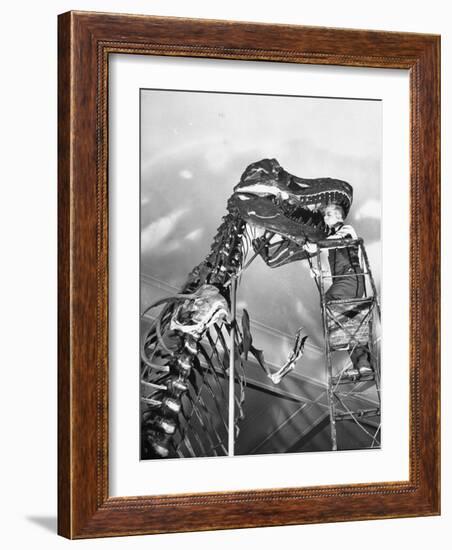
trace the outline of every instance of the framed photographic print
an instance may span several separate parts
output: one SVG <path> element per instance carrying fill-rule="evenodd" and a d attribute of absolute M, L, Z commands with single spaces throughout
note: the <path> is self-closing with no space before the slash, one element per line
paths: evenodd
<path fill-rule="evenodd" d="M 262 526 L 439 514 L 439 36 L 110 14 L 71 12 L 59 17 L 59 533 L 74 538 Z"/>

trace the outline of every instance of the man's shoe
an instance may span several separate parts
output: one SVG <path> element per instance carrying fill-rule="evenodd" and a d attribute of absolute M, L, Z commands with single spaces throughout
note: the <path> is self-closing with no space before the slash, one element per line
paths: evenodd
<path fill-rule="evenodd" d="M 341 374 L 342 378 L 346 378 L 353 381 L 358 379 L 360 377 L 360 373 L 359 370 L 353 367 L 351 367 L 347 369 Z"/>
<path fill-rule="evenodd" d="M 373 374 L 373 370 L 371 366 L 369 365 L 362 365 L 364 366 L 360 366 L 358 370 L 359 370 L 359 374 L 361 377 L 364 376 L 368 376 L 372 374 Z"/>

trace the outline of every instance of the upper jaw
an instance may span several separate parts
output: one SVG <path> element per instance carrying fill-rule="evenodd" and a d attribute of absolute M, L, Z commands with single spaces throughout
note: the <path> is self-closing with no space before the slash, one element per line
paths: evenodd
<path fill-rule="evenodd" d="M 314 207 L 320 203 L 324 206 L 331 202 L 339 203 L 344 209 L 344 213 L 347 214 L 353 199 L 353 188 L 348 182 L 328 177 L 312 178 L 302 178 L 294 175 L 284 170 L 276 159 L 267 158 L 251 164 L 246 168 L 234 189 L 234 194 L 241 196 L 251 195 L 255 197 L 274 197 L 286 201 L 296 201 L 300 205 L 305 205 L 309 208 Z"/>
<path fill-rule="evenodd" d="M 342 205 L 347 212 L 350 204 L 349 196 L 346 192 L 338 191 L 322 191 L 309 194 L 297 195 L 293 194 L 274 186 L 262 184 L 255 184 L 257 185 L 245 186 L 235 191 L 234 197 L 241 201 L 263 198 L 270 200 L 274 205 L 286 206 L 290 211 L 294 208 L 303 208 L 312 211 L 319 211 L 329 203 L 333 202 Z"/>

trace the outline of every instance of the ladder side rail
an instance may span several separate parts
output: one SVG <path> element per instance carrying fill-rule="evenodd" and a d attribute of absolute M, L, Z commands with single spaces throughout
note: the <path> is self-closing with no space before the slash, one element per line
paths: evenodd
<path fill-rule="evenodd" d="M 369 271 L 365 266 L 364 255 L 363 257 L 362 251 L 364 247 L 364 244 L 361 238 L 359 245 L 358 243 L 358 258 L 360 267 L 362 272 L 361 276 L 362 276 L 363 285 L 364 297 L 369 297 L 366 281 L 368 276 L 372 277 L 371 273 Z"/>
<path fill-rule="evenodd" d="M 379 352 L 375 350 L 375 344 L 374 329 L 375 331 L 374 315 L 371 316 L 369 327 L 369 346 L 374 364 L 375 379 L 378 397 L 381 404 L 381 397 L 380 393 L 381 389 L 381 384 L 380 357 Z M 362 255 L 365 266 L 365 271 L 367 271 L 373 292 L 374 302 L 374 306 L 377 311 L 379 320 L 381 321 L 381 311 L 379 297 L 368 258 L 366 249 L 365 248 L 363 240 L 360 245 Z"/>
<path fill-rule="evenodd" d="M 380 375 L 379 354 L 377 350 L 375 350 L 374 325 L 374 320 L 372 315 L 369 321 L 369 350 L 371 355 L 375 377 L 375 382 L 378 400 L 381 408 L 381 390 Z"/>
<path fill-rule="evenodd" d="M 375 338 L 374 334 L 375 330 L 374 313 L 372 310 L 372 314 L 369 320 L 369 349 L 371 354 L 375 376 L 375 383 L 378 400 L 381 408 L 381 382 L 380 359 L 380 355 L 377 349 L 375 351 Z M 366 249 L 363 241 L 361 239 L 361 243 L 359 244 L 364 264 L 364 271 L 366 271 L 368 275 L 372 289 L 374 300 L 374 307 L 371 309 L 377 309 L 378 317 L 381 321 L 381 311 L 379 297 L 368 258 Z"/>
<path fill-rule="evenodd" d="M 376 306 L 379 318 L 381 319 L 381 311 L 379 298 L 374 280 L 370 266 L 366 250 L 362 240 L 361 241 L 360 246 L 362 254 L 366 268 L 367 273 L 368 273 L 373 293 L 376 302 Z"/>

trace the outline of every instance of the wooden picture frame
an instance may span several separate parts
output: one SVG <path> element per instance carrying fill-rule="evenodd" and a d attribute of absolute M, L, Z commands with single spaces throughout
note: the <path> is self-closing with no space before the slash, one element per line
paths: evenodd
<path fill-rule="evenodd" d="M 440 210 L 440 37 L 431 35 L 354 30 L 82 12 L 70 12 L 59 16 L 58 172 L 59 216 L 58 271 L 59 312 L 58 319 L 58 399 L 59 403 L 58 454 L 58 533 L 69 538 L 78 538 L 282 525 L 433 515 L 440 514 Z M 108 75 L 110 53 L 251 60 L 360 67 L 407 69 L 410 76 L 411 140 L 410 157 L 410 441 L 408 481 L 244 491 L 137 497 L 109 497 L 108 483 Z"/>

